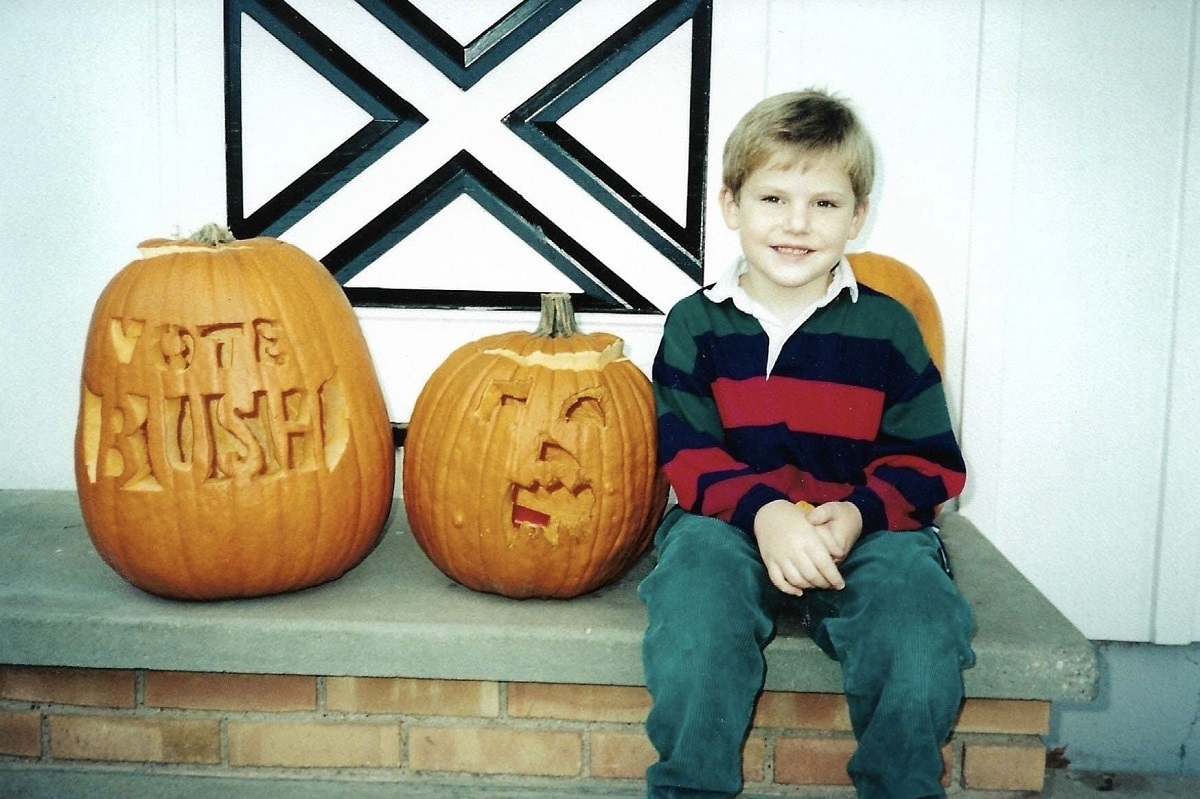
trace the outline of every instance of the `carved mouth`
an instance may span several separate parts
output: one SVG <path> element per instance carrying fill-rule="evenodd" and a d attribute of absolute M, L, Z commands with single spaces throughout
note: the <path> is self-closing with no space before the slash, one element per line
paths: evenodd
<path fill-rule="evenodd" d="M 507 535 L 510 545 L 522 534 L 539 534 L 552 544 L 558 545 L 560 533 L 574 534 L 582 522 L 591 512 L 593 503 L 590 486 L 585 483 L 571 489 L 558 481 L 549 487 L 536 484 L 531 487 L 517 485 L 512 488 L 510 520 L 511 526 Z"/>
<path fill-rule="evenodd" d="M 545 527 L 549 525 L 551 520 L 551 515 L 547 514 L 530 507 L 514 502 L 512 509 L 512 526 L 519 527 L 524 524 L 536 527 Z"/>

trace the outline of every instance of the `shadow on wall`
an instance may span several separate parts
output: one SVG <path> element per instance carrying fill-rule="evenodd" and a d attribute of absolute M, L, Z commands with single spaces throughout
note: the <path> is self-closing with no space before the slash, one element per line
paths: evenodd
<path fill-rule="evenodd" d="M 1102 642 L 1098 644 L 1101 676 L 1098 697 L 1093 703 L 1055 703 L 1047 745 L 1048 749 L 1063 747 L 1071 769 L 1090 771 L 1184 774 L 1200 775 L 1200 644 L 1180 646 Z"/>

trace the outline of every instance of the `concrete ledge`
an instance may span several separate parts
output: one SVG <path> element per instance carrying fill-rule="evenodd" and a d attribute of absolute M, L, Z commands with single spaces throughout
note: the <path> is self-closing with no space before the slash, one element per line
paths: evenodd
<path fill-rule="evenodd" d="M 426 559 L 409 534 L 399 502 L 382 542 L 363 564 L 338 581 L 301 592 L 271 598 L 207 603 L 183 603 L 152 597 L 130 586 L 100 560 L 85 532 L 74 492 L 0 491 L 0 659 L 9 664 L 159 670 L 408 677 L 641 686 L 640 644 L 646 616 L 634 589 L 652 565 L 652 557 L 645 558 L 619 583 L 570 601 L 514 600 L 471 592 L 447 579 Z M 1080 701 L 1094 698 L 1098 677 L 1095 649 L 963 516 L 950 513 L 941 521 L 960 584 L 976 609 L 978 666 L 966 673 L 967 693 L 973 697 Z M 785 622 L 768 650 L 768 691 L 841 692 L 840 670 L 792 622 Z"/>

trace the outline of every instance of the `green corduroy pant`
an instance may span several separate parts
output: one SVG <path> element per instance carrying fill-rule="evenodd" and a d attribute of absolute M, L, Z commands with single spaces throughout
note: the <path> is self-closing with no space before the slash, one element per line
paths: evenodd
<path fill-rule="evenodd" d="M 861 799 L 912 799 L 943 796 L 941 747 L 949 735 L 963 697 L 962 670 L 975 662 L 970 643 L 974 631 L 973 612 L 943 568 L 943 551 L 934 529 L 901 533 L 882 531 L 864 535 L 839 567 L 847 585 L 843 591 L 808 591 L 799 599 L 780 593 L 770 582 L 754 542 L 741 531 L 721 521 L 673 509 L 656 534 L 657 564 L 637 590 L 650 615 L 642 647 L 645 678 L 654 703 L 645 727 L 660 759 L 647 770 L 648 797 L 733 797 L 742 789 L 741 751 L 765 677 L 764 649 L 773 636 L 777 612 L 804 612 L 816 621 L 811 632 L 816 643 L 841 665 L 852 726 L 858 745 L 847 766 Z"/>

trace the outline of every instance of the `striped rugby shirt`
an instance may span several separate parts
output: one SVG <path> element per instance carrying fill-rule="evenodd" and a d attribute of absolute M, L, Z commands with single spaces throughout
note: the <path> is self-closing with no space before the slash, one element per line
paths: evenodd
<path fill-rule="evenodd" d="M 659 458 L 684 510 L 720 518 L 752 534 L 755 515 L 765 504 L 780 499 L 820 503 L 843 500 L 855 503 L 863 517 L 863 531 L 920 529 L 931 524 L 938 505 L 959 494 L 965 483 L 965 463 L 952 429 L 940 375 L 931 360 L 914 317 L 901 303 L 862 284 L 835 285 L 831 296 L 784 341 L 767 376 L 769 339 L 760 321 L 727 298 L 715 303 L 702 289 L 678 302 L 668 315 L 652 371 L 658 419 Z"/>

